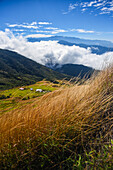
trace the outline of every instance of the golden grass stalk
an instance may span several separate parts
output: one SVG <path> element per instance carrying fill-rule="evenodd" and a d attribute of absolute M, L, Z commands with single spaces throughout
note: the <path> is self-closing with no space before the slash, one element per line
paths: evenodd
<path fill-rule="evenodd" d="M 103 141 L 107 139 L 113 135 L 113 126 L 112 128 L 113 120 L 113 67 L 112 66 L 99 73 L 96 77 L 89 81 L 85 82 L 85 84 L 80 86 L 76 85 L 72 87 L 68 87 L 64 89 L 57 90 L 51 93 L 44 95 L 40 100 L 36 100 L 33 104 L 30 104 L 21 109 L 18 109 L 5 114 L 0 117 L 0 146 L 1 148 L 9 143 L 14 145 L 21 141 L 25 141 L 26 142 L 33 139 L 39 139 L 41 138 L 45 140 L 49 138 L 52 138 L 59 141 L 63 141 L 60 143 L 62 144 L 64 139 L 66 142 L 64 147 L 74 143 L 76 149 L 80 144 L 85 145 L 88 143 L 93 143 L 92 140 L 95 142 L 98 138 L 102 138 Z M 36 144 L 40 146 L 40 142 Z"/>

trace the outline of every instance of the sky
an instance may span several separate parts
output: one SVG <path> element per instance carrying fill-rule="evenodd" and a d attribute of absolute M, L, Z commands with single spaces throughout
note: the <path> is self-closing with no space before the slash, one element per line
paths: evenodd
<path fill-rule="evenodd" d="M 109 40 L 113 42 L 113 0 L 0 0 L 0 30 L 5 31 L 5 29 L 10 29 L 15 35 L 20 34 L 24 36 L 29 36 L 29 37 L 33 35 L 34 37 L 58 35 L 69 36 L 91 39 L 102 39 Z"/>
<path fill-rule="evenodd" d="M 44 65 L 48 62 L 52 60 L 53 63 L 65 64 L 70 63 L 77 64 L 81 64 L 92 67 L 97 69 L 101 69 L 105 63 L 109 63 L 113 58 L 113 52 L 108 52 L 101 55 L 93 54 L 90 47 L 86 49 L 75 45 L 71 46 L 67 46 L 59 44 L 55 41 L 51 41 L 45 42 L 46 41 L 36 42 L 28 42 L 27 39 L 29 37 L 40 37 L 63 36 L 69 36 L 90 39 L 108 40 L 113 42 L 113 0 L 0 0 L 0 48 L 12 50 L 17 52 L 25 56 L 34 60 L 39 63 Z"/>

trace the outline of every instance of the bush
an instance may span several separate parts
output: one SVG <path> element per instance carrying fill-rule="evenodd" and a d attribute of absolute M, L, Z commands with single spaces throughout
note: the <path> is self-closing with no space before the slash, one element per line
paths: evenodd
<path fill-rule="evenodd" d="M 1 95 L 0 94 L 0 99 L 5 99 L 9 98 L 9 96 Z"/>

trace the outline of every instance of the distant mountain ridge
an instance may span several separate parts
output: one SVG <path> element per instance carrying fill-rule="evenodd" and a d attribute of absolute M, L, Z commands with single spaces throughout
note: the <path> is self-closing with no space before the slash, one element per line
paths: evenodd
<path fill-rule="evenodd" d="M 6 89 L 11 88 L 17 86 L 32 84 L 38 81 L 45 79 L 51 81 L 55 81 L 56 79 L 60 79 L 67 78 L 65 77 L 71 78 L 70 76 L 64 75 L 60 73 L 54 71 L 40 64 L 17 53 L 12 51 L 0 49 L 0 89 Z"/>
<path fill-rule="evenodd" d="M 90 67 L 85 66 L 80 64 L 66 64 L 62 65 L 56 64 L 52 69 L 60 73 L 66 74 L 74 77 L 78 77 L 79 75 L 79 78 L 83 78 L 84 76 L 88 78 L 95 72 L 93 71 L 97 71 L 96 70 Z"/>
<path fill-rule="evenodd" d="M 33 42 L 39 41 L 37 42 L 44 41 L 50 41 L 48 40 L 55 41 L 62 41 L 60 40 L 65 41 L 72 43 L 80 44 L 93 45 L 101 46 L 105 47 L 109 47 L 113 48 L 113 43 L 111 41 L 103 40 L 95 40 L 83 39 L 75 37 L 71 37 L 61 36 L 51 36 L 53 37 L 39 38 L 28 38 L 28 41 Z"/>
<path fill-rule="evenodd" d="M 57 43 L 64 45 L 73 46 L 73 45 L 88 49 L 89 47 L 91 50 L 91 52 L 96 54 L 99 55 L 103 54 L 107 52 L 113 52 L 113 48 L 109 47 L 105 47 L 98 45 L 92 45 L 80 44 L 72 43 L 65 41 L 61 40 Z"/>
<path fill-rule="evenodd" d="M 1 49 L 0 50 L 0 89 L 7 89 L 12 88 L 18 86 L 27 85 L 32 84 L 38 81 L 40 81 L 44 79 L 51 81 L 54 81 L 66 78 L 69 80 L 70 79 L 73 77 L 78 77 L 83 78 L 86 74 L 89 78 L 95 70 L 96 69 L 82 65 L 74 64 L 70 64 L 58 65 L 60 64 L 53 65 L 50 63 L 49 63 L 45 66 L 42 65 L 36 62 L 17 53 L 12 51 Z"/>

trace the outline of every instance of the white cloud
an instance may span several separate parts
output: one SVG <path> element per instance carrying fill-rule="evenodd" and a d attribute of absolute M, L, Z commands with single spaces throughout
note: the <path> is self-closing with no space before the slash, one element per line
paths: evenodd
<path fill-rule="evenodd" d="M 80 3 L 80 6 L 84 7 L 82 8 L 87 7 L 88 2 L 87 2 Z"/>
<path fill-rule="evenodd" d="M 31 25 L 37 25 L 37 22 L 32 22 Z"/>
<path fill-rule="evenodd" d="M 47 22 L 38 22 L 39 25 L 51 25 L 53 23 Z"/>
<path fill-rule="evenodd" d="M 83 12 L 87 10 L 86 8 L 83 8 L 82 11 Z"/>
<path fill-rule="evenodd" d="M 53 30 L 57 30 L 59 28 L 51 27 L 47 27 L 44 29 Z"/>
<path fill-rule="evenodd" d="M 94 15 L 101 14 L 109 14 L 111 13 L 112 15 L 113 9 L 113 0 L 96 0 L 88 1 L 88 0 L 85 2 L 81 2 L 83 3 L 79 2 L 74 4 L 69 4 L 68 11 L 63 13 L 63 14 L 67 14 L 73 10 L 77 9 L 75 8 L 78 7 L 80 8 L 82 12 L 86 11 L 88 9 L 92 10 L 92 8 L 98 13 Z M 102 13 L 101 11 L 106 11 Z"/>
<path fill-rule="evenodd" d="M 52 35 L 40 34 L 29 34 L 31 35 L 27 35 L 26 38 L 35 38 L 46 37 L 50 37 L 54 35 Z"/>
<path fill-rule="evenodd" d="M 61 33 L 68 32 L 68 30 L 61 29 L 53 27 L 47 27 L 43 29 L 50 30 L 49 32 L 51 32 L 51 34 L 56 34 Z"/>
<path fill-rule="evenodd" d="M 94 1 L 89 2 L 87 6 L 91 7 L 93 4 L 97 3 L 97 1 L 96 0 Z"/>
<path fill-rule="evenodd" d="M 12 31 L 19 32 L 24 32 L 24 30 L 22 29 L 12 29 Z"/>
<path fill-rule="evenodd" d="M 83 29 L 77 29 L 76 31 L 80 33 L 94 33 L 94 31 L 87 31 Z"/>
<path fill-rule="evenodd" d="M 98 7 L 103 6 L 103 3 L 98 3 L 94 5 L 94 7 Z"/>
<path fill-rule="evenodd" d="M 23 28 L 34 29 L 38 29 L 40 27 L 36 26 L 36 22 L 34 25 L 34 22 L 30 24 L 26 23 L 22 24 L 7 24 L 9 28 L 10 26 L 12 28 L 17 27 Z"/>
<path fill-rule="evenodd" d="M 110 11 L 113 11 L 113 7 L 111 7 L 106 10 Z"/>
<path fill-rule="evenodd" d="M 62 14 L 65 15 L 69 13 L 69 11 L 65 12 L 63 10 Z"/>
<path fill-rule="evenodd" d="M 99 13 L 101 15 L 105 14 L 109 14 L 111 12 L 107 11 L 104 11 Z"/>
<path fill-rule="evenodd" d="M 47 35 L 47 34 L 31 34 L 31 35 L 28 35 L 26 36 L 28 38 L 28 37 L 32 37 L 32 38 L 34 37 L 34 38 L 36 37 L 37 39 L 38 37 L 50 37 L 53 36 L 54 34 L 58 34 L 58 33 L 64 33 L 64 32 L 68 32 L 67 30 L 64 30 L 64 29 L 54 29 L 53 31 L 51 28 L 50 30 L 48 29 L 47 30 L 38 30 L 34 32 L 37 32 L 37 33 L 49 33 L 50 35 Z M 49 30 L 49 31 L 48 31 Z M 52 35 L 51 34 L 52 34 Z"/>
<path fill-rule="evenodd" d="M 11 27 L 11 30 L 16 32 L 20 32 L 25 31 L 23 32 L 27 31 L 25 32 L 29 31 L 27 29 L 31 30 L 30 31 L 30 32 L 41 33 L 57 34 L 60 33 L 69 32 L 66 30 L 53 27 L 49 27 L 49 26 L 47 28 L 47 25 L 49 25 L 53 23 L 45 22 L 38 22 L 39 25 L 37 27 L 37 22 L 33 22 L 31 23 L 16 24 L 10 24 L 8 23 L 7 25 L 10 29 Z M 42 36 L 49 37 L 51 36 L 49 35 L 41 35 L 43 34 L 38 35 L 34 34 L 36 35 L 30 35 L 28 36 L 33 36 L 34 38 L 34 36 L 38 37 L 39 36 L 44 37 Z M 26 28 L 26 30 L 21 29 L 23 28 Z"/>
<path fill-rule="evenodd" d="M 18 24 L 7 24 L 9 28 L 10 27 L 18 27 Z"/>
<path fill-rule="evenodd" d="M 113 7 L 112 6 L 110 7 L 105 7 L 101 8 L 102 13 L 101 11 L 100 14 L 111 14 L 109 13 L 113 12 Z"/>
<path fill-rule="evenodd" d="M 67 10 L 71 11 L 77 7 L 79 5 L 77 4 L 70 4 L 69 7 L 69 9 Z"/>
<path fill-rule="evenodd" d="M 72 29 L 69 31 L 77 31 L 79 33 L 95 33 L 95 31 L 90 30 L 78 29 Z"/>
<path fill-rule="evenodd" d="M 50 33 L 55 34 L 61 33 L 68 32 L 68 31 L 61 29 L 57 29 L 59 30 L 55 30 Z"/>
<path fill-rule="evenodd" d="M 42 30 L 38 30 L 35 32 L 44 33 L 51 33 L 51 31 Z"/>
<path fill-rule="evenodd" d="M 65 15 L 66 14 L 67 14 L 76 8 L 78 5 L 77 3 L 73 4 L 69 4 L 68 11 L 61 13 Z"/>
<path fill-rule="evenodd" d="M 101 7 L 101 11 L 104 11 L 108 9 L 107 7 L 103 7 L 102 9 Z"/>
<path fill-rule="evenodd" d="M 6 49 L 13 50 L 25 56 L 34 60 L 39 63 L 44 64 L 45 64 L 51 60 L 52 60 L 53 63 L 65 64 L 68 63 L 78 64 L 82 64 L 93 67 L 97 69 L 101 68 L 103 64 L 103 63 L 110 62 L 111 62 L 111 59 L 113 59 L 113 52 L 109 52 L 101 55 L 92 54 L 90 48 L 86 49 L 78 46 L 72 45 L 74 46 L 67 46 L 57 43 L 57 41 L 49 41 L 33 42 L 29 42 L 22 36 L 15 37 L 9 29 L 6 29 L 5 32 L 1 31 L 0 32 L 0 48 Z"/>

